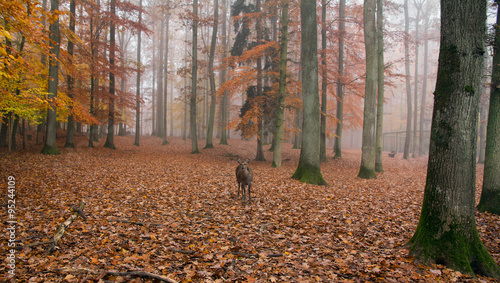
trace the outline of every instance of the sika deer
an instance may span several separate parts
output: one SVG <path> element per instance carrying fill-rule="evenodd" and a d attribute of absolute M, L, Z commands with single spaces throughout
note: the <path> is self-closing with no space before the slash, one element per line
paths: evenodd
<path fill-rule="evenodd" d="M 242 198 L 243 202 L 246 202 L 246 196 L 248 196 L 248 202 L 251 203 L 250 191 L 252 183 L 253 178 L 253 174 L 252 170 L 248 167 L 248 163 L 250 162 L 250 159 L 246 159 L 248 160 L 242 163 L 240 159 L 238 159 L 238 163 L 240 164 L 236 169 L 236 174 L 238 185 L 238 198 L 240 198 L 240 187 L 242 191 Z M 245 194 L 245 185 L 247 189 Z"/>

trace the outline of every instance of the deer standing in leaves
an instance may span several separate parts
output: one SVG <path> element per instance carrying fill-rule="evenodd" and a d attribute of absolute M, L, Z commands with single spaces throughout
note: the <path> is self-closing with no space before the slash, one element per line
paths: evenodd
<path fill-rule="evenodd" d="M 240 187 L 242 191 L 242 198 L 243 202 L 246 202 L 246 196 L 248 196 L 248 202 L 251 203 L 250 191 L 252 183 L 253 177 L 253 172 L 248 166 L 249 161 L 250 163 L 250 159 L 246 159 L 248 160 L 242 163 L 240 159 L 238 159 L 239 166 L 236 169 L 236 176 L 238 184 L 238 198 L 240 198 Z M 245 185 L 247 189 L 245 191 Z"/>

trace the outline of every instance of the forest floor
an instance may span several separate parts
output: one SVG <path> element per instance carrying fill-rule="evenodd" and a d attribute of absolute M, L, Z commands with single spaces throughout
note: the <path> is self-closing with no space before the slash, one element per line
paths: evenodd
<path fill-rule="evenodd" d="M 0 151 L 0 175 L 2 182 L 2 207 L 6 207 L 8 197 L 6 191 L 8 176 L 15 176 L 15 211 L 12 215 L 16 222 L 14 238 L 18 246 L 51 240 L 59 227 L 72 213 L 70 208 L 85 200 L 86 221 L 79 217 L 67 228 L 54 253 L 48 254 L 48 245 L 22 248 L 15 253 L 15 275 L 18 282 L 160 282 L 145 276 L 114 275 L 106 271 L 143 271 L 163 276 L 179 282 L 500 282 L 490 278 L 472 277 L 439 265 L 427 266 L 414 261 L 405 245 L 412 236 L 418 222 L 426 175 L 426 156 L 403 161 L 401 153 L 394 158 L 384 157 L 384 173 L 378 173 L 378 179 L 366 180 L 357 178 L 361 154 L 357 151 L 344 151 L 342 159 L 334 159 L 330 148 L 327 162 L 322 164 L 321 171 L 329 186 L 313 186 L 290 179 L 298 163 L 300 150 L 292 149 L 290 144 L 284 144 L 282 168 L 271 168 L 272 152 L 265 151 L 266 162 L 251 161 L 249 165 L 254 171 L 251 205 L 245 205 L 236 198 L 237 188 L 235 173 L 238 158 L 255 158 L 256 146 L 254 141 L 229 140 L 229 145 L 223 146 L 214 140 L 215 148 L 202 150 L 205 141 L 199 141 L 201 154 L 190 155 L 191 142 L 171 137 L 168 145 L 161 146 L 161 138 L 141 137 L 141 147 L 133 146 L 133 137 L 115 137 L 116 150 L 103 148 L 104 139 L 93 148 L 87 148 L 87 138 L 79 135 L 76 139 L 77 149 L 63 149 L 63 140 L 59 146 L 62 154 L 55 156 L 40 155 L 41 145 L 9 154 Z M 490 253 L 500 263 L 500 217 L 486 213 L 477 213 L 477 223 L 480 235 Z M 0 243 L 1 257 L 0 282 L 15 281 L 9 277 L 8 242 L 6 236 Z M 0 213 L 5 236 L 9 213 L 3 208 Z M 478 165 L 477 199 L 482 185 L 482 166 Z"/>

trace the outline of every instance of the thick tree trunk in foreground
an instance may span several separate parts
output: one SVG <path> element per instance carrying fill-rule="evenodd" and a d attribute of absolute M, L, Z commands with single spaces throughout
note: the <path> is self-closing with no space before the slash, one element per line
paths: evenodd
<path fill-rule="evenodd" d="M 288 1 L 282 6 L 281 24 L 280 53 L 280 60 L 279 71 L 280 69 L 279 86 L 277 102 L 276 124 L 274 138 L 273 160 L 272 167 L 281 167 L 282 142 L 283 138 L 284 118 L 284 103 L 286 95 L 286 83 L 287 57 L 288 35 Z"/>
<path fill-rule="evenodd" d="M 42 153 L 45 154 L 55 155 L 60 153 L 56 146 L 56 131 L 57 123 L 56 119 L 57 115 L 55 101 L 52 101 L 57 98 L 58 84 L 58 64 L 60 45 L 59 17 L 50 24 L 49 30 L 50 34 L 49 33 L 50 51 L 52 55 L 49 58 L 49 74 L 48 89 L 50 104 L 47 110 L 47 123 L 45 144 Z M 53 13 L 57 10 L 59 10 L 59 0 L 51 0 L 51 13 Z"/>
<path fill-rule="evenodd" d="M 377 54 L 375 19 L 376 0 L 364 0 L 364 13 L 363 17 L 366 58 L 366 76 L 365 87 L 364 110 L 362 148 L 362 157 L 360 169 L 358 177 L 367 179 L 376 178 L 375 167 L 375 120 L 376 98 L 376 83 L 377 79 L 376 74 L 377 58 Z"/>
<path fill-rule="evenodd" d="M 483 187 L 480 202 L 477 208 L 481 211 L 485 211 L 500 215 L 500 127 L 500 48 L 500 10 L 497 6 L 497 23 L 495 26 L 495 38 L 493 63 L 491 89 L 488 121 L 486 135 L 486 144 L 484 166 L 484 170 Z M 498 0 L 496 1 L 498 5 Z"/>
<path fill-rule="evenodd" d="M 431 131 L 430 151 L 426 184 L 420 220 L 414 235 L 410 241 L 410 254 L 420 261 L 442 264 L 465 273 L 482 275 L 500 278 L 500 269 L 483 245 L 478 234 L 475 218 L 476 153 L 479 104 L 483 61 L 486 12 L 486 1 L 468 0 L 461 0 L 459 5 L 455 0 L 441 0 L 441 42 L 437 80 L 434 95 L 434 107 Z"/>
<path fill-rule="evenodd" d="M 317 31 L 316 4 L 316 0 L 301 0 L 301 7 L 302 43 L 301 52 L 303 109 L 302 144 L 298 166 L 292 178 L 311 184 L 324 185 L 328 185 L 323 178 L 320 169 L 320 160 L 319 156 L 320 144 L 319 137 L 320 129 L 319 121 L 320 117 L 319 108 L 318 66 L 317 50 Z"/>

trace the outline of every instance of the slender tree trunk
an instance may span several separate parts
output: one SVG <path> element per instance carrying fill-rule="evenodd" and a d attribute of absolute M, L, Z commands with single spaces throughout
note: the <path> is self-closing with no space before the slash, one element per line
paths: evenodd
<path fill-rule="evenodd" d="M 227 130 L 226 128 L 228 123 L 229 107 L 229 99 L 227 91 L 225 91 L 221 100 L 221 126 L 220 124 L 221 129 L 220 144 L 223 145 L 228 145 L 228 140 Z M 227 0 L 222 0 L 222 6 L 224 7 L 223 12 L 222 29 L 223 33 L 222 37 L 223 45 L 223 55 L 225 59 L 228 51 L 228 38 L 227 33 L 228 35 L 227 22 Z M 226 71 L 224 67 L 220 74 L 220 82 L 222 86 L 226 81 Z"/>
<path fill-rule="evenodd" d="M 479 211 L 485 211 L 500 215 L 500 127 L 500 48 L 500 8 L 497 7 L 497 22 L 495 26 L 495 36 L 493 62 L 491 84 L 490 102 L 486 135 L 486 146 L 485 153 L 483 186 L 480 201 L 478 207 Z M 499 4 L 498 0 L 495 3 Z"/>
<path fill-rule="evenodd" d="M 209 73 L 211 98 L 210 107 L 209 119 L 208 123 L 206 144 L 205 148 L 213 148 L 213 140 L 212 142 L 213 137 L 215 117 L 216 100 L 215 91 L 216 93 L 215 76 L 214 68 L 215 50 L 217 40 L 218 24 L 218 0 L 215 0 L 214 3 L 214 26 L 213 26 L 211 42 L 209 60 Z"/>
<path fill-rule="evenodd" d="M 165 20 L 163 17 L 160 24 L 161 26 L 160 30 L 159 47 L 159 64 L 158 68 L 157 89 L 157 98 L 156 105 L 157 103 L 156 114 L 156 132 L 158 137 L 163 138 L 164 121 L 163 117 L 164 113 L 164 103 L 163 99 L 164 95 L 164 85 L 163 87 L 164 79 L 164 51 L 165 53 L 164 46 L 164 32 Z"/>
<path fill-rule="evenodd" d="M 301 34 L 302 38 L 301 55 L 302 77 L 303 113 L 304 116 L 302 130 L 302 144 L 298 166 L 292 178 L 311 184 L 322 185 L 327 185 L 326 181 L 323 179 L 320 168 L 320 157 L 319 153 L 320 147 L 320 126 L 318 74 L 317 22 L 316 15 L 316 0 L 302 0 L 300 4 L 301 12 Z"/>
<path fill-rule="evenodd" d="M 68 117 L 68 121 L 67 134 L 66 139 L 65 148 L 75 148 L 74 141 L 74 137 L 75 125 L 74 116 L 72 112 Z M 75 31 L 75 15 L 76 9 L 75 0 L 70 0 L 70 12 L 69 17 L 70 15 L 69 29 L 74 35 Z M 74 80 L 70 73 L 67 77 L 67 82 L 68 96 L 71 100 L 73 97 L 73 93 Z M 67 51 L 72 64 L 73 59 L 74 49 L 74 44 L 71 35 L 68 40 Z M 70 107 L 70 112 L 72 111 L 72 107 Z"/>
<path fill-rule="evenodd" d="M 197 73 L 198 69 L 197 62 L 197 45 L 198 23 L 197 19 L 198 15 L 198 0 L 193 0 L 193 13 L 192 40 L 192 84 L 191 88 L 192 90 L 190 100 L 190 134 L 192 142 L 192 149 L 191 153 L 195 154 L 199 153 L 197 142 L 197 127 L 196 129 L 197 121 L 196 122 L 197 115 L 197 104 L 196 106 L 197 98 Z"/>
<path fill-rule="evenodd" d="M 107 138 L 104 147 L 115 149 L 114 140 L 114 131 L 115 109 L 115 68 L 115 50 L 116 46 L 115 39 L 115 25 L 114 20 L 110 20 L 110 39 L 109 62 L 110 66 L 109 79 L 109 106 L 108 127 Z M 110 5 L 110 10 L 112 15 L 116 15 L 116 0 L 111 0 Z"/>
<path fill-rule="evenodd" d="M 361 165 L 358 177 L 367 179 L 372 178 L 376 178 L 375 167 L 375 120 L 376 98 L 376 80 L 377 54 L 375 18 L 376 0 L 364 0 L 364 13 L 363 17 L 366 58 L 366 80 L 365 87 L 364 110 L 362 148 L 362 156 Z"/>
<path fill-rule="evenodd" d="M 286 85 L 287 57 L 288 35 L 288 13 L 289 3 L 285 2 L 282 7 L 281 22 L 280 55 L 280 62 L 279 69 L 280 73 L 279 82 L 279 86 L 277 102 L 276 124 L 274 138 L 273 160 L 272 167 L 281 167 L 282 143 L 283 138 L 284 118 L 284 103 L 286 96 Z"/>
<path fill-rule="evenodd" d="M 164 91 L 163 103 L 163 118 L 162 116 L 163 124 L 163 128 L 162 130 L 163 134 L 163 138 L 162 145 L 168 144 L 167 135 L 167 115 L 168 83 L 168 70 L 169 38 L 170 6 L 170 0 L 168 0 L 167 3 L 166 19 L 165 38 L 165 47 L 164 70 L 164 83 L 163 87 Z"/>
<path fill-rule="evenodd" d="M 261 112 L 259 117 L 257 118 L 258 122 L 257 151 L 255 161 L 265 161 L 263 146 L 263 117 L 262 119 L 264 107 L 262 104 L 260 107 Z M 262 56 L 257 57 L 257 92 L 256 96 L 262 99 L 263 93 L 263 79 L 262 60 Z M 263 35 L 262 35 L 261 18 L 258 18 L 256 23 L 257 37 L 257 44 L 262 44 Z M 256 7 L 257 13 L 261 13 L 261 0 L 256 0 Z"/>
<path fill-rule="evenodd" d="M 377 108 L 376 131 L 376 151 L 375 172 L 384 172 L 382 159 L 383 143 L 383 127 L 384 105 L 384 46 L 383 39 L 384 41 L 383 32 L 383 0 L 377 0 L 377 68 L 377 83 L 378 89 Z"/>
<path fill-rule="evenodd" d="M 424 29 L 424 70 L 423 79 L 422 94 L 420 111 L 419 132 L 420 132 L 419 137 L 419 154 L 420 156 L 424 155 L 424 124 L 425 120 L 426 100 L 427 93 L 428 61 L 428 36 L 429 16 L 427 12 L 425 16 Z"/>
<path fill-rule="evenodd" d="M 415 60 L 414 89 L 415 87 L 414 94 L 414 102 L 413 115 L 414 113 L 413 122 L 413 138 L 412 157 L 415 158 L 418 154 L 418 141 L 417 137 L 418 113 L 418 78 L 419 56 L 419 26 L 420 16 L 422 4 L 424 0 L 417 2 L 417 0 L 414 0 L 414 3 L 417 9 L 415 39 Z"/>
<path fill-rule="evenodd" d="M 140 123 L 141 119 L 141 106 L 140 102 L 141 98 L 141 45 L 141 31 L 142 30 L 138 29 L 137 50 L 137 69 L 136 92 L 136 113 L 135 134 L 135 138 L 134 145 L 140 146 L 140 135 L 141 127 Z M 141 10 L 139 12 L 139 24 L 143 23 L 142 22 L 142 0 L 139 0 L 139 6 Z"/>
<path fill-rule="evenodd" d="M 335 152 L 335 158 L 342 158 L 342 153 L 341 149 L 342 147 L 342 141 L 343 119 L 343 112 L 344 90 L 344 85 L 342 81 L 343 77 L 344 69 L 344 47 L 345 25 L 345 5 L 346 0 L 340 0 L 339 5 L 339 56 L 338 63 L 339 77 L 337 81 L 337 96 L 338 98 L 337 103 L 336 116 L 338 121 L 337 122 L 334 150 Z"/>
<path fill-rule="evenodd" d="M 322 13 L 321 20 L 322 18 L 321 29 L 322 44 L 321 59 L 321 66 L 322 64 L 321 73 L 322 78 L 321 89 L 321 106 L 320 121 L 321 125 L 320 132 L 320 162 L 327 162 L 326 151 L 326 124 L 327 102 L 327 88 L 328 84 L 327 79 L 327 61 L 326 56 L 327 42 L 326 25 L 326 21 L 327 5 L 326 0 L 322 0 Z"/>
<path fill-rule="evenodd" d="M 458 6 L 455 0 L 441 0 L 441 32 L 439 60 L 437 79 L 434 95 L 434 106 L 431 130 L 430 149 L 426 184 L 420 219 L 414 235 L 410 241 L 410 253 L 418 260 L 443 264 L 464 273 L 500 278 L 500 269 L 481 242 L 476 226 L 475 213 L 476 153 L 478 118 L 482 68 L 483 62 L 486 13 L 487 1 L 462 0 Z"/>
<path fill-rule="evenodd" d="M 404 46 L 405 54 L 405 76 L 407 99 L 407 118 L 406 133 L 404 150 L 404 154 L 403 159 L 410 159 L 410 147 L 412 139 L 411 135 L 412 133 L 411 129 L 412 121 L 412 108 L 411 91 L 410 72 L 409 37 L 409 17 L 408 13 L 409 5 L 408 0 L 405 0 L 404 4 L 405 22 Z"/>
<path fill-rule="evenodd" d="M 151 106 L 152 112 L 152 130 L 151 135 L 156 137 L 157 133 L 157 128 L 156 123 L 157 125 L 156 116 L 156 100 L 157 88 L 155 91 L 156 81 L 156 63 L 157 59 L 155 54 L 157 40 L 156 39 L 155 33 L 153 33 L 152 40 L 152 52 L 153 56 L 152 69 L 152 108 Z"/>
<path fill-rule="evenodd" d="M 57 116 L 55 99 L 57 98 L 58 84 L 58 64 L 60 45 L 59 17 L 50 24 L 49 31 L 49 43 L 51 56 L 49 58 L 49 73 L 48 92 L 48 96 L 50 103 L 47 112 L 47 124 L 45 144 L 42 153 L 45 154 L 55 155 L 60 153 L 56 146 L 56 134 L 57 122 L 56 120 Z M 55 11 L 59 10 L 59 0 L 51 0 L 51 13 L 55 13 Z"/>

